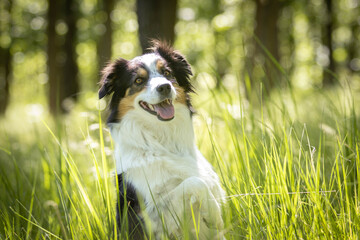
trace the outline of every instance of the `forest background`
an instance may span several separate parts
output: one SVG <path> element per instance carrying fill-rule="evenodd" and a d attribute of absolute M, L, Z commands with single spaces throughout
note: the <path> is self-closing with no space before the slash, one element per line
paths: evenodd
<path fill-rule="evenodd" d="M 106 119 L 106 100 L 99 101 L 97 94 L 100 72 L 107 62 L 119 57 L 130 59 L 146 51 L 150 37 L 167 40 L 186 57 L 192 66 L 194 75 L 192 80 L 198 92 L 193 97 L 198 113 L 194 120 L 198 146 L 220 174 L 222 182 L 230 199 L 224 210 L 227 239 L 252 238 L 358 238 L 360 222 L 359 150 L 360 34 L 360 0 L 354 0 L 255 0 L 251 1 L 239 0 L 106 0 L 1 0 L 0 5 L 0 215 L 0 238 L 9 239 L 67 238 L 83 239 L 102 238 L 114 235 L 114 188 L 111 176 L 113 167 L 111 138 L 100 118 Z"/>

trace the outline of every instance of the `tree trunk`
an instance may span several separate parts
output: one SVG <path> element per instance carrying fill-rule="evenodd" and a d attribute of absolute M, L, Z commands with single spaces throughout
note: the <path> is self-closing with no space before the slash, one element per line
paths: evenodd
<path fill-rule="evenodd" d="M 107 0 L 105 1 L 100 1 L 99 4 L 99 9 L 100 9 L 105 12 L 107 17 L 105 22 L 104 23 L 106 29 L 104 33 L 100 38 L 97 45 L 98 65 L 99 69 L 102 69 L 111 58 L 112 50 L 112 33 L 113 33 L 111 20 L 110 16 L 112 11 L 114 7 L 114 0 Z"/>
<path fill-rule="evenodd" d="M 12 58 L 10 52 L 10 48 L 1 48 L 0 46 L 0 115 L 6 114 L 5 113 L 9 103 L 10 94 L 9 90 L 10 86 L 10 82 L 11 64 Z"/>
<path fill-rule="evenodd" d="M 67 98 L 71 98 L 73 100 L 77 100 L 77 93 L 79 92 L 78 71 L 76 49 L 76 45 L 77 39 L 76 34 L 77 10 L 77 5 L 76 0 L 65 0 L 65 15 L 64 13 L 65 22 L 68 27 L 68 31 L 65 37 L 64 50 L 66 58 L 65 64 L 63 66 L 62 72 L 64 73 L 62 87 L 63 95 L 61 99 L 64 100 Z M 66 112 L 70 110 L 64 101 L 62 103 L 62 107 Z"/>
<path fill-rule="evenodd" d="M 176 20 L 176 16 L 177 0 L 137 0 L 137 13 L 139 28 L 139 35 L 141 46 L 144 53 L 150 46 L 150 40 L 155 38 L 168 41 L 171 45 L 174 41 L 174 28 Z"/>
<path fill-rule="evenodd" d="M 49 90 L 49 105 L 51 113 L 55 115 L 61 113 L 66 113 L 70 111 L 71 106 L 70 101 L 65 100 L 76 100 L 79 89 L 79 85 L 77 77 L 78 69 L 76 61 L 76 24 L 77 18 L 75 1 L 71 0 L 66 0 L 65 2 L 58 0 L 48 0 L 48 27 L 47 31 L 48 39 L 48 44 L 47 48 L 48 60 Z M 65 36 L 58 35 L 56 31 L 56 25 L 59 20 L 63 20 L 66 26 Z"/>
<path fill-rule="evenodd" d="M 277 61 L 279 61 L 279 52 L 278 48 L 279 43 L 278 38 L 278 21 L 281 4 L 279 0 L 256 0 L 256 19 L 255 36 L 259 39 L 260 43 L 264 46 Z M 273 64 L 269 66 L 265 65 L 265 72 L 269 73 L 267 77 L 264 82 L 267 89 L 270 89 L 274 87 L 276 79 L 275 73 L 276 68 Z M 256 57 L 262 59 L 262 62 L 265 62 L 266 54 L 259 43 L 256 44 L 255 53 Z"/>
<path fill-rule="evenodd" d="M 215 27 L 213 33 L 215 40 L 215 46 L 214 53 L 215 63 L 214 65 L 216 73 L 215 76 L 216 76 L 215 81 L 216 79 L 216 88 L 219 89 L 221 85 L 222 80 L 227 72 L 228 69 L 230 65 L 230 63 L 228 59 L 229 50 L 224 50 L 224 49 L 221 45 L 225 42 L 227 41 L 228 35 L 228 30 L 223 31 L 219 32 Z M 222 12 L 222 8 L 221 6 L 222 4 L 220 0 L 212 0 L 212 5 L 211 3 L 212 8 L 207 11 L 210 13 L 210 18 L 213 18 Z"/>
<path fill-rule="evenodd" d="M 323 70 L 323 86 L 329 86 L 334 85 L 335 81 L 335 79 L 333 75 L 335 72 L 335 63 L 333 57 L 332 35 L 333 27 L 333 19 L 334 19 L 332 11 L 332 4 L 333 4 L 332 0 L 325 0 L 326 10 L 326 23 L 322 30 L 322 38 L 323 46 L 325 46 L 328 50 L 329 63 L 328 68 Z"/>
<path fill-rule="evenodd" d="M 10 87 L 11 76 L 10 76 L 12 69 L 12 57 L 10 51 L 11 45 L 11 39 L 10 42 L 7 46 L 0 46 L 0 115 L 6 114 L 5 113 L 9 103 L 10 95 L 9 89 Z M 9 16 L 9 18 L 5 20 L 3 17 L 0 27 L 0 32 L 7 32 L 10 36 L 10 31 L 12 24 L 11 17 L 12 1 L 7 1 L 3 3 L 6 6 L 1 10 L 0 14 L 3 14 Z M 6 11 L 9 13 L 7 15 L 2 11 Z M 2 33 L 1 35 L 6 35 L 6 33 Z"/>
<path fill-rule="evenodd" d="M 48 18 L 47 37 L 48 41 L 47 46 L 47 52 L 48 58 L 47 56 L 48 71 L 49 93 L 49 102 L 50 112 L 54 113 L 58 112 L 59 98 L 60 100 L 58 87 L 60 83 L 60 74 L 58 61 L 57 57 L 59 54 L 59 45 L 58 41 L 59 37 L 58 37 L 55 29 L 58 18 L 58 5 L 59 5 L 57 0 L 48 0 Z"/>

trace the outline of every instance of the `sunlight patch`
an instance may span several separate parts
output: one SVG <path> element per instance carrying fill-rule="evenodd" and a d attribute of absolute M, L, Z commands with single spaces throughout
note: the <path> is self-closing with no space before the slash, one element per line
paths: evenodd
<path fill-rule="evenodd" d="M 39 104 L 30 104 L 26 105 L 26 114 L 30 116 L 32 121 L 40 121 L 42 118 L 43 112 L 44 114 L 44 109 L 43 105 Z"/>

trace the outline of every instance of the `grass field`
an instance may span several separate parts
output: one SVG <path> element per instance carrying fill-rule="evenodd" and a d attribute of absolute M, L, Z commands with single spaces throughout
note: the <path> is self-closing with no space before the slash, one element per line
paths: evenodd
<path fill-rule="evenodd" d="M 193 119 L 199 148 L 215 168 L 227 193 L 226 204 L 223 209 L 227 239 L 360 239 L 360 174 L 359 91 L 345 84 L 334 89 L 304 91 L 276 90 L 271 96 L 248 101 L 240 91 L 227 92 L 224 88 L 217 90 L 202 90 L 193 96 L 198 113 Z M 48 117 L 39 105 L 12 105 L 5 119 L 0 119 L 0 239 L 112 239 L 119 235 L 126 240 L 127 233 L 115 231 L 115 196 L 114 165 L 110 135 L 101 119 L 95 92 L 83 96 L 87 104 L 76 106 L 72 114 L 55 121 Z"/>

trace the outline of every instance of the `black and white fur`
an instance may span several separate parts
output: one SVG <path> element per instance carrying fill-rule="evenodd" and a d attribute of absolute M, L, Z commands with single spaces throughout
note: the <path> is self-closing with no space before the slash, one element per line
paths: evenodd
<path fill-rule="evenodd" d="M 99 99 L 112 93 L 108 123 L 114 143 L 116 164 L 119 182 L 118 224 L 125 216 L 123 212 L 124 207 L 129 207 L 127 214 L 129 221 L 129 232 L 134 234 L 132 238 L 137 239 L 144 236 L 143 230 L 145 225 L 148 234 L 154 234 L 156 239 L 160 239 L 167 235 L 181 237 L 182 227 L 187 226 L 192 237 L 198 235 L 200 239 L 222 238 L 221 233 L 223 226 L 221 214 L 221 206 L 224 195 L 217 174 L 213 171 L 212 167 L 199 151 L 195 144 L 192 117 L 193 110 L 191 104 L 189 95 L 193 90 L 189 79 L 192 74 L 190 66 L 183 56 L 166 44 L 159 42 L 154 42 L 154 46 L 149 53 L 130 60 L 118 59 L 104 68 L 99 93 Z M 196 234 L 191 211 L 195 214 L 200 232 Z M 140 200 L 144 203 L 144 210 L 140 206 Z"/>

